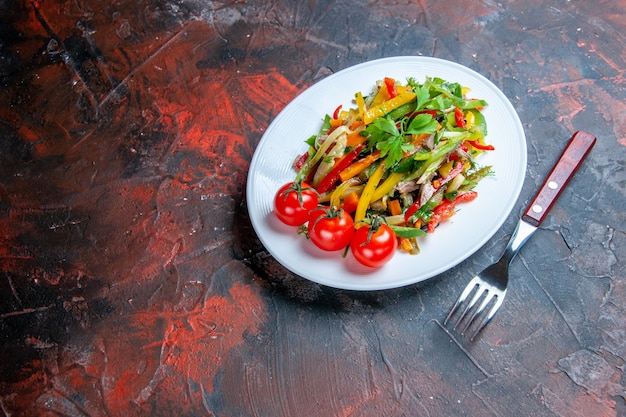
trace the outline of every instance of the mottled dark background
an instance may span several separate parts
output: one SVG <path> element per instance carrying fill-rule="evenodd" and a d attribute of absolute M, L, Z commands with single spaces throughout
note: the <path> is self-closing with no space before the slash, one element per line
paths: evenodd
<path fill-rule="evenodd" d="M 0 4 L 0 411 L 7 416 L 559 416 L 626 416 L 626 279 L 625 157 L 626 153 L 626 1 L 587 2 L 582 0 L 440 1 L 164 1 L 4 1 Z M 248 221 L 244 193 L 249 162 L 264 130 L 281 109 L 302 90 L 336 71 L 367 60 L 396 55 L 432 56 L 459 62 L 486 76 L 505 93 L 521 116 L 528 142 L 528 175 L 512 217 L 484 248 L 452 270 L 418 285 L 387 291 L 360 293 L 323 287 L 293 275 L 276 263 L 262 247 Z M 597 144 L 543 225 L 512 264 L 510 289 L 502 310 L 474 344 L 442 325 L 442 318 L 469 278 L 500 255 L 519 215 L 575 130 L 583 129 L 598 137 Z"/>

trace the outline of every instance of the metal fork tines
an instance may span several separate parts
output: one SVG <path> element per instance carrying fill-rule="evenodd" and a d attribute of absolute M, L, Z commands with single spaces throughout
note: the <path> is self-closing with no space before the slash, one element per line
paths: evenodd
<path fill-rule="evenodd" d="M 454 327 L 454 330 L 464 323 L 461 334 L 465 334 L 476 320 L 486 311 L 486 315 L 474 329 L 470 337 L 471 341 L 489 323 L 502 304 L 507 291 L 508 277 L 508 266 L 521 247 L 537 228 L 524 221 L 520 220 L 501 258 L 478 274 L 469 282 L 455 303 L 444 321 L 444 326 L 473 292 L 472 297 L 458 318 Z"/>
<path fill-rule="evenodd" d="M 471 280 L 465 288 L 457 300 L 444 321 L 444 326 L 453 317 L 455 313 L 473 292 L 473 296 L 458 318 L 454 326 L 455 330 L 464 324 L 461 330 L 461 334 L 465 334 L 478 317 L 491 305 L 490 309 L 479 325 L 475 329 L 470 338 L 472 340 L 491 320 L 502 304 L 504 300 L 508 278 L 508 274 L 504 270 L 504 275 L 492 274 L 489 270 L 499 266 L 501 264 L 494 264 Z M 482 299 L 481 304 L 477 303 Z"/>

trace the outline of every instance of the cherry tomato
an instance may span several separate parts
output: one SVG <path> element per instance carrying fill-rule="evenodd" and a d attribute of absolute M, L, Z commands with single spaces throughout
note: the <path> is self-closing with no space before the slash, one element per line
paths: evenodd
<path fill-rule="evenodd" d="M 386 224 L 378 224 L 375 222 L 371 225 L 364 225 L 356 230 L 352 238 L 350 245 L 351 251 L 356 260 L 367 267 L 376 268 L 380 267 L 390 260 L 394 255 L 398 245 L 396 236 L 392 229 Z"/>
<path fill-rule="evenodd" d="M 349 244 L 354 233 L 354 223 L 352 217 L 345 210 L 333 208 L 320 207 L 310 212 L 308 230 L 309 237 L 314 244 L 321 249 L 327 251 L 333 251 L 345 248 Z"/>
<path fill-rule="evenodd" d="M 277 217 L 284 223 L 291 226 L 299 226 L 305 223 L 308 219 L 310 211 L 317 207 L 319 198 L 317 192 L 308 184 L 304 182 L 300 183 L 292 182 L 282 186 L 276 194 L 274 200 L 274 211 Z"/>

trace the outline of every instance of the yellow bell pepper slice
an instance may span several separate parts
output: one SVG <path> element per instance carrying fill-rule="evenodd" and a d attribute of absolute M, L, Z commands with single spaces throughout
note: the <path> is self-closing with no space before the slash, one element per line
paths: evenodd
<path fill-rule="evenodd" d="M 385 195 L 390 192 L 401 179 L 404 175 L 401 173 L 391 173 L 387 178 L 372 194 L 371 201 L 376 201 L 380 199 Z"/>
<path fill-rule="evenodd" d="M 474 127 L 475 123 L 475 116 L 473 112 L 469 111 L 465 114 L 466 124 L 466 128 L 467 130 L 471 130 Z"/>
<path fill-rule="evenodd" d="M 376 118 L 384 116 L 393 110 L 399 107 L 416 99 L 415 93 L 411 92 L 403 92 L 395 97 L 388 100 L 384 102 L 377 106 L 372 107 L 364 111 L 362 117 L 364 124 L 368 125 L 376 119 Z M 357 102 L 358 105 L 358 99 Z"/>
<path fill-rule="evenodd" d="M 357 92 L 355 96 L 358 110 L 360 117 L 363 121 L 364 114 L 366 110 L 365 109 L 365 102 L 361 92 Z"/>
<path fill-rule="evenodd" d="M 341 199 L 344 198 L 344 194 L 346 194 L 350 188 L 360 183 L 361 182 L 355 179 L 350 179 L 350 180 L 343 182 L 339 185 L 336 188 L 331 194 L 330 201 L 330 207 L 340 207 L 341 203 Z"/>
<path fill-rule="evenodd" d="M 372 108 L 373 107 L 377 106 L 390 99 L 390 96 L 387 87 L 385 83 L 382 83 L 374 99 L 371 104 Z"/>
<path fill-rule="evenodd" d="M 382 177 L 384 173 L 385 169 L 384 163 L 381 163 L 370 177 L 362 193 L 358 203 L 354 218 L 354 223 L 357 228 L 363 225 L 358 223 L 363 220 L 365 217 L 366 212 L 372 200 L 372 196 Z"/>

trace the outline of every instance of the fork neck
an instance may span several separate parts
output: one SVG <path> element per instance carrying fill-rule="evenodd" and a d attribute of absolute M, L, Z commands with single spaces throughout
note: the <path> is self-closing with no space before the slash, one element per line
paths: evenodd
<path fill-rule="evenodd" d="M 507 265 L 511 262 L 518 252 L 519 250 L 533 233 L 534 233 L 537 228 L 534 226 L 522 220 L 521 219 L 518 223 L 516 228 L 510 238 L 506 248 L 499 260 L 498 263 L 506 263 Z"/>

